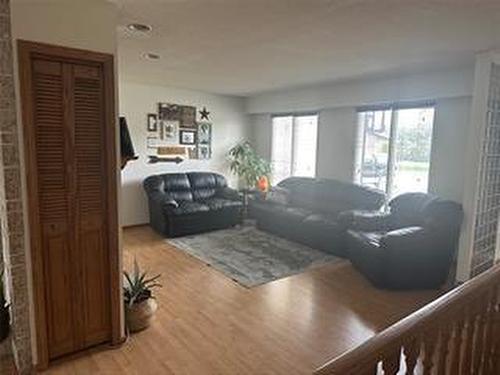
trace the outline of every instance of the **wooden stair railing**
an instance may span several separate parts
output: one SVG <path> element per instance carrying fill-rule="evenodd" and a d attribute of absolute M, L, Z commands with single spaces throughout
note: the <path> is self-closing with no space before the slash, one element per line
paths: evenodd
<path fill-rule="evenodd" d="M 315 371 L 314 375 L 355 375 L 382 374 L 386 375 L 409 374 L 467 375 L 471 374 L 500 375 L 500 264 L 496 266 L 481 275 L 463 284 L 378 334 L 359 346 L 330 361 Z"/>

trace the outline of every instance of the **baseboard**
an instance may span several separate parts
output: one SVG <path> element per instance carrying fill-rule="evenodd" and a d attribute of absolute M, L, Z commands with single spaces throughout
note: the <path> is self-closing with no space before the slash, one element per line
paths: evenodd
<path fill-rule="evenodd" d="M 147 222 L 145 223 L 129 225 L 124 225 L 120 227 L 123 229 L 128 229 L 141 227 L 145 226 L 149 226 L 149 222 Z"/>

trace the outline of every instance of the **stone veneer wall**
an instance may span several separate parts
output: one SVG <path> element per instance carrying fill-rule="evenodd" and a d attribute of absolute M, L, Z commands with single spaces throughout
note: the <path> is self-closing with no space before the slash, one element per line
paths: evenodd
<path fill-rule="evenodd" d="M 29 309 L 29 294 L 28 289 L 26 256 L 27 248 L 25 242 L 20 156 L 20 147 L 17 129 L 11 34 L 10 19 L 10 0 L 0 0 L 0 219 L 1 241 L 3 252 L 2 262 L 7 272 L 7 287 L 11 305 L 12 325 L 12 347 L 16 363 L 20 374 L 31 373 L 32 365 L 32 358 Z"/>

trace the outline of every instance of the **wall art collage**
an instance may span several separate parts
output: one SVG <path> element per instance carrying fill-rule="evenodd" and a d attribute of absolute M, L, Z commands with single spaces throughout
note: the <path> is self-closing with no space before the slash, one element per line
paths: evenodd
<path fill-rule="evenodd" d="M 167 157 L 176 158 L 175 161 L 186 159 L 210 159 L 212 154 L 212 125 L 209 119 L 210 112 L 205 107 L 199 112 L 195 106 L 190 106 L 167 103 L 158 103 L 158 113 L 151 113 L 147 115 L 147 146 L 155 160 L 162 157 Z"/>

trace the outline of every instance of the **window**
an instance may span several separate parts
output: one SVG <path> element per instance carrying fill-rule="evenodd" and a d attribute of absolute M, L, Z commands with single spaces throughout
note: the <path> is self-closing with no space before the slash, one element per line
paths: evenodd
<path fill-rule="evenodd" d="M 272 175 L 274 184 L 290 176 L 301 176 L 314 177 L 316 172 L 317 129 L 318 115 L 304 115 L 290 116 L 274 116 L 272 120 L 272 155 L 271 159 L 273 172 Z"/>
<path fill-rule="evenodd" d="M 427 192 L 429 176 L 432 135 L 435 109 L 432 105 L 412 107 L 390 107 L 372 110 L 363 110 L 358 113 L 358 131 L 357 154 L 355 170 L 355 178 L 356 182 L 383 190 L 391 197 L 407 192 Z"/>

